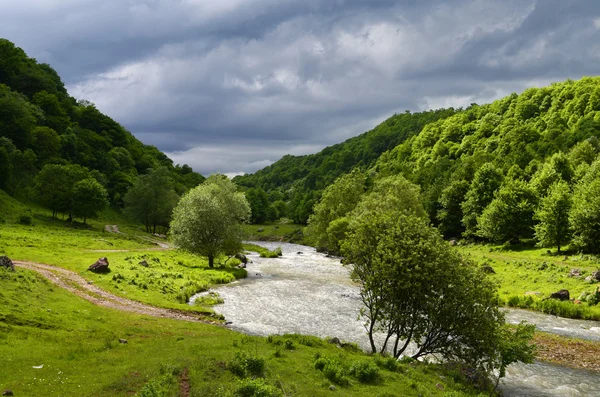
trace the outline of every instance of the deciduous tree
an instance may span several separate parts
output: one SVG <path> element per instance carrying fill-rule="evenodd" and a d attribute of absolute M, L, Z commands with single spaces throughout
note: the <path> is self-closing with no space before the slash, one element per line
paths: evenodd
<path fill-rule="evenodd" d="M 108 194 L 105 188 L 93 178 L 88 178 L 75 183 L 72 192 L 72 208 L 73 216 L 83 218 L 84 224 L 85 224 L 88 218 L 93 218 L 101 211 L 108 206 Z"/>
<path fill-rule="evenodd" d="M 571 230 L 569 220 L 569 214 L 572 203 L 572 194 L 567 183 L 560 181 L 549 187 L 547 196 L 542 198 L 539 206 L 534 215 L 539 222 L 535 227 L 535 236 L 538 241 L 540 246 L 546 247 L 555 246 L 560 254 L 561 247 L 568 243 L 571 238 Z"/>
<path fill-rule="evenodd" d="M 427 224 L 425 219 L 408 214 L 388 211 L 368 213 L 352 220 L 347 238 L 342 245 L 342 251 L 347 261 L 352 267 L 351 277 L 361 285 L 360 297 L 364 306 L 362 313 L 373 353 L 390 350 L 396 358 L 403 354 L 410 342 L 416 343 L 418 348 L 413 357 L 417 358 L 431 354 L 436 354 L 448 359 L 457 359 L 477 365 L 495 358 L 496 332 L 503 322 L 503 318 L 496 305 L 495 288 L 485 275 L 470 263 L 461 259 L 441 237 L 438 232 Z M 374 336 L 376 332 L 383 332 L 385 339 L 378 345 Z"/>
<path fill-rule="evenodd" d="M 250 207 L 243 192 L 237 192 L 236 185 L 223 175 L 217 174 L 211 176 L 202 184 L 191 190 L 183 196 L 173 212 L 173 220 L 171 224 L 171 237 L 175 245 L 187 251 L 208 257 L 209 267 L 214 267 L 214 259 L 220 254 L 235 254 L 240 250 L 243 233 L 242 224 L 250 218 Z"/>

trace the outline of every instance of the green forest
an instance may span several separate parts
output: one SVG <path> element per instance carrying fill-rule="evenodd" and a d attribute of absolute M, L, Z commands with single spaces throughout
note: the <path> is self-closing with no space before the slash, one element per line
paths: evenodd
<path fill-rule="evenodd" d="M 417 113 L 406 112 L 394 115 L 370 131 L 349 139 L 345 142 L 328 147 L 315 154 L 303 156 L 286 155 L 275 163 L 254 173 L 235 177 L 234 182 L 247 190 L 247 195 L 253 211 L 252 221 L 256 224 L 286 216 L 299 224 L 305 224 L 323 190 L 332 183 L 341 175 L 349 172 L 355 168 L 367 169 L 371 167 L 383 153 L 392 149 L 409 138 L 418 134 L 429 123 L 452 116 L 457 112 L 453 109 L 442 109 Z"/>
<path fill-rule="evenodd" d="M 371 190 L 374 183 L 384 178 L 400 175 L 418 187 L 423 207 L 430 222 L 448 238 L 469 238 L 473 240 L 500 243 L 535 241 L 538 245 L 559 250 L 569 245 L 584 252 L 598 252 L 600 238 L 600 189 L 598 153 L 600 146 L 597 136 L 600 126 L 600 78 L 584 78 L 578 81 L 568 81 L 541 88 L 530 88 L 519 95 L 514 94 L 486 105 L 473 104 L 465 109 L 395 115 L 371 131 L 314 155 L 301 157 L 286 156 L 278 162 L 254 174 L 235 178 L 238 183 L 263 196 L 263 206 L 277 207 L 279 201 L 287 199 L 287 210 L 294 221 L 300 223 L 308 222 L 313 232 L 313 238 L 325 249 L 335 249 L 335 243 L 328 247 L 323 236 L 323 224 L 347 215 L 360 200 L 360 195 Z M 382 150 L 380 157 L 376 153 L 384 147 L 375 143 L 387 136 L 396 145 L 390 150 Z M 331 209 L 331 204 L 324 204 L 335 195 L 343 196 L 344 208 Z M 332 185 L 331 180 L 347 174 Z M 331 234 L 340 233 L 332 227 Z"/>
<path fill-rule="evenodd" d="M 156 147 L 143 144 L 121 125 L 101 112 L 91 103 L 85 100 L 77 100 L 68 94 L 61 79 L 52 67 L 27 56 L 24 51 L 5 39 L 0 39 L 0 188 L 14 197 L 34 199 L 52 210 L 54 215 L 62 214 L 84 221 L 109 205 L 120 210 L 129 202 L 137 204 L 130 208 L 132 215 L 147 226 L 148 230 L 168 226 L 171 212 L 179 197 L 186 191 L 204 181 L 204 176 L 194 172 L 188 165 L 176 165 Z M 151 193 L 143 186 L 159 186 L 163 191 Z"/>

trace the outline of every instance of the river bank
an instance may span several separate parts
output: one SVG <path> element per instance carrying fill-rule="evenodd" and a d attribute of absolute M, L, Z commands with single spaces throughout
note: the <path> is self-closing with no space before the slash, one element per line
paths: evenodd
<path fill-rule="evenodd" d="M 348 276 L 348 269 L 340 264 L 339 259 L 329 258 L 310 247 L 291 244 L 260 242 L 261 246 L 272 250 L 281 245 L 284 256 L 276 259 L 259 258 L 257 254 L 248 256 L 254 262 L 248 265 L 248 277 L 217 289 L 225 303 L 214 307 L 215 311 L 223 315 L 233 329 L 253 335 L 265 335 L 289 333 L 298 333 L 323 337 L 334 337 L 356 343 L 365 350 L 368 346 L 363 326 L 357 319 L 360 308 L 357 286 L 352 283 Z M 512 369 L 502 384 L 506 396 L 518 396 L 519 384 L 530 383 L 536 385 L 537 394 L 526 394 L 545 396 L 551 395 L 562 396 L 565 387 L 576 391 L 584 396 L 591 390 L 600 395 L 600 389 L 596 385 L 600 376 L 597 372 L 579 370 L 548 364 L 539 363 L 534 366 L 518 366 Z M 542 338 L 540 340 L 542 359 L 565 364 L 572 358 L 566 354 L 571 350 L 571 345 L 580 342 L 564 339 Z M 581 355 L 571 363 L 581 363 L 581 368 L 589 368 L 597 352 L 593 348 L 588 355 L 583 348 L 574 351 Z M 555 379 L 564 377 L 566 383 L 544 382 L 547 375 Z M 568 328 L 578 332 L 581 327 L 579 321 L 573 326 L 562 324 L 560 328 Z M 539 312 L 516 311 L 517 315 L 522 312 L 545 316 Z M 594 323 L 587 322 L 590 334 Z M 553 317 L 546 315 L 545 319 L 551 321 Z M 518 316 L 512 316 L 516 322 Z M 563 334 L 570 334 L 563 330 Z M 584 343 L 580 346 L 589 346 Z"/>

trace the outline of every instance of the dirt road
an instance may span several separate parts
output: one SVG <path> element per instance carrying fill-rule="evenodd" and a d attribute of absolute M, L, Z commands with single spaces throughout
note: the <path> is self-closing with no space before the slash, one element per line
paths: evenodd
<path fill-rule="evenodd" d="M 155 317 L 166 318 L 195 322 L 200 322 L 213 324 L 217 324 L 216 322 L 208 321 L 193 313 L 155 307 L 112 294 L 96 286 L 76 273 L 65 269 L 50 265 L 31 262 L 17 261 L 12 262 L 17 267 L 35 271 L 40 274 L 54 284 L 71 292 L 96 305 L 134 313 L 147 315 Z"/>

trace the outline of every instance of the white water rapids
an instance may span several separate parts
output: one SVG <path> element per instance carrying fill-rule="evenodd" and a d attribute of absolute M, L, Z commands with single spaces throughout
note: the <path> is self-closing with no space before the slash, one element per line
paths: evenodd
<path fill-rule="evenodd" d="M 337 337 L 341 340 L 356 343 L 365 350 L 369 349 L 368 339 L 362 323 L 357 320 L 360 308 L 359 289 L 349 278 L 349 269 L 341 265 L 339 259 L 329 258 L 310 247 L 285 243 L 275 243 L 259 242 L 261 246 L 271 249 L 282 247 L 283 256 L 275 259 L 260 258 L 254 254 L 249 255 L 248 278 L 218 288 L 218 292 L 225 302 L 214 307 L 215 311 L 224 315 L 231 328 L 249 334 L 266 336 L 272 334 L 296 333 L 327 337 Z M 505 396 L 600 396 L 600 374 L 541 363 L 530 365 L 511 365 L 501 386 Z M 543 331 L 592 340 L 600 340 L 600 323 L 587 321 L 563 319 L 538 313 L 521 310 L 508 310 L 507 321 L 515 323 L 525 320 L 536 325 Z"/>

